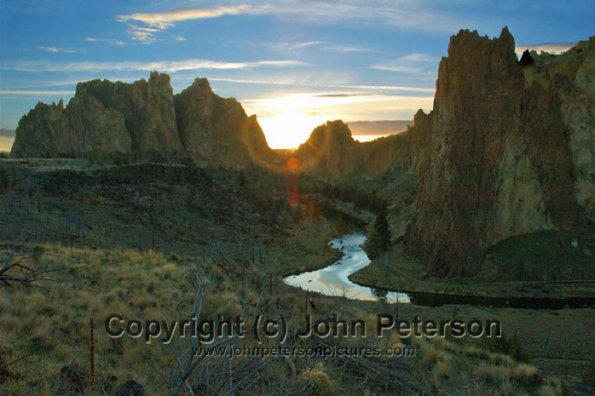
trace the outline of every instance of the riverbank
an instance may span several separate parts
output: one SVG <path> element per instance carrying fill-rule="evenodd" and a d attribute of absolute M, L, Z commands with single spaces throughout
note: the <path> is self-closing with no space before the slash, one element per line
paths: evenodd
<path fill-rule="evenodd" d="M 370 265 L 350 276 L 351 280 L 359 284 L 367 286 L 412 293 L 437 294 L 451 296 L 486 298 L 529 298 L 559 300 L 570 299 L 577 299 L 590 300 L 595 304 L 594 293 L 594 284 L 586 282 L 570 283 L 563 283 L 552 281 L 505 281 L 497 282 L 479 277 L 471 278 L 454 278 L 449 280 L 428 277 L 422 264 L 413 257 L 403 252 L 402 247 L 397 245 L 384 255 L 372 261 Z"/>
<path fill-rule="evenodd" d="M 367 237 L 362 233 L 357 232 L 333 238 L 328 245 L 341 254 L 341 258 L 326 267 L 312 271 L 307 271 L 285 277 L 282 281 L 291 286 L 333 297 L 341 296 L 351 300 L 374 301 L 385 301 L 393 303 L 402 302 L 409 302 L 408 296 L 391 292 L 387 293 L 381 292 L 373 288 L 362 286 L 349 281 L 349 275 L 368 265 L 370 261 L 363 247 Z"/>

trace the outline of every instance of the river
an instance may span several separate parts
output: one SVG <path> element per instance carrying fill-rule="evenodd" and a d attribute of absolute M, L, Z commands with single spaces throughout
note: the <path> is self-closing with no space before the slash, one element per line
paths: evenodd
<path fill-rule="evenodd" d="M 362 246 L 366 240 L 366 236 L 361 233 L 354 233 L 333 239 L 329 244 L 332 248 L 339 250 L 343 255 L 341 259 L 326 267 L 315 271 L 306 272 L 284 278 L 284 282 L 289 285 L 329 296 L 342 296 L 352 300 L 375 301 L 383 301 L 389 303 L 409 303 L 410 299 L 407 294 L 398 292 L 388 292 L 356 284 L 350 281 L 348 277 L 354 273 L 370 264 L 370 260 Z"/>
<path fill-rule="evenodd" d="M 586 308 L 595 306 L 595 298 L 589 297 L 550 298 L 546 297 L 488 297 L 427 293 L 423 292 L 407 293 L 383 290 L 360 285 L 349 280 L 349 276 L 370 264 L 370 260 L 362 246 L 366 240 L 366 236 L 361 233 L 354 233 L 335 238 L 328 244 L 333 248 L 341 251 L 343 255 L 341 259 L 322 269 L 289 276 L 283 279 L 286 284 L 306 290 L 316 292 L 329 296 L 339 296 L 354 300 L 371 301 L 381 301 L 389 303 L 410 303 L 426 306 L 439 306 L 447 304 L 485 306 L 497 308 L 552 309 L 575 308 Z"/>

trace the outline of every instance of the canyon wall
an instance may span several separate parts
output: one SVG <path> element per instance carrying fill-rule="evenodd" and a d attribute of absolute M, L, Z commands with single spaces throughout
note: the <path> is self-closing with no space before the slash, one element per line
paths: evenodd
<path fill-rule="evenodd" d="M 274 161 L 276 156 L 268 146 L 255 116 L 248 117 L 239 102 L 232 98 L 226 99 L 215 95 L 206 79 L 196 79 L 192 86 L 174 96 L 169 75 L 153 72 L 148 81 L 143 79 L 130 84 L 105 80 L 95 80 L 77 84 L 75 95 L 66 107 L 61 102 L 51 105 L 40 103 L 20 120 L 11 153 L 15 157 L 66 157 L 107 156 L 114 154 L 152 155 L 189 157 L 199 164 L 211 164 L 232 167 L 242 167 L 253 162 Z"/>
<path fill-rule="evenodd" d="M 199 79 L 179 94 L 173 95 L 168 75 L 153 72 L 148 81 L 143 80 L 130 84 L 97 80 L 78 84 L 75 95 L 69 104 L 39 104 L 20 120 L 11 154 L 16 157 L 84 156 L 92 154 L 157 154 L 165 156 L 189 156 L 195 163 L 240 167 L 255 163 L 277 170 L 309 173 L 327 179 L 360 176 L 376 177 L 395 166 L 408 169 L 418 176 L 416 198 L 403 239 L 406 249 L 423 260 L 432 274 L 443 276 L 471 275 L 479 272 L 485 249 L 508 237 L 539 230 L 566 229 L 592 236 L 595 217 L 595 165 L 593 158 L 595 135 L 595 38 L 581 42 L 560 56 L 530 53 L 525 63 L 517 61 L 514 39 L 506 27 L 499 37 L 492 39 L 464 29 L 451 38 L 447 56 L 440 61 L 433 110 L 428 114 L 418 110 L 411 127 L 399 134 L 364 143 L 354 140 L 347 124 L 340 121 L 330 121 L 314 130 L 307 141 L 288 157 L 285 166 L 268 146 L 255 116 L 248 117 L 236 99 L 224 99 L 214 94 L 207 80 Z"/>
<path fill-rule="evenodd" d="M 595 168 L 593 161 L 594 123 L 594 78 L 595 40 L 582 42 L 561 56 L 532 55 L 536 61 L 531 65 L 522 65 L 516 60 L 514 39 L 505 27 L 498 38 L 481 37 L 476 32 L 462 31 L 451 38 L 447 57 L 440 61 L 433 111 L 428 116 L 418 112 L 413 129 L 416 155 L 412 156 L 412 166 L 419 177 L 416 214 L 405 235 L 405 244 L 408 250 L 424 260 L 432 274 L 444 276 L 469 275 L 478 272 L 486 248 L 498 241 L 510 236 L 544 229 L 569 229 L 584 233 L 592 233 L 594 202 L 593 180 Z"/>

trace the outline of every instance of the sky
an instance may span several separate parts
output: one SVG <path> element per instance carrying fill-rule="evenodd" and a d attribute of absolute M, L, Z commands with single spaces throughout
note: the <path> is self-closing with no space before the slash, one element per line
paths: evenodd
<path fill-rule="evenodd" d="M 45 0 L 0 0 L 0 129 L 15 129 L 19 119 L 40 101 L 49 103 L 72 98 L 77 82 L 98 78 L 129 82 L 148 77 L 152 69 L 171 74 L 174 93 L 180 92 L 198 77 L 207 77 L 218 96 L 238 98 L 248 114 L 256 114 L 270 145 L 276 148 L 297 146 L 306 139 L 314 127 L 328 120 L 411 120 L 418 109 L 431 110 L 438 64 L 447 51 L 450 36 L 465 28 L 493 37 L 506 25 L 514 36 L 519 50 L 530 48 L 559 52 L 594 34 L 595 6 L 594 1 L 452 0 L 358 0 L 324 1 L 287 0 L 266 1 L 132 0 L 127 1 Z"/>

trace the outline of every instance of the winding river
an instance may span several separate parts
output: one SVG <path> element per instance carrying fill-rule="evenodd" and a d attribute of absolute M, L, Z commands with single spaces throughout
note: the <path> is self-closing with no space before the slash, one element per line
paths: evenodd
<path fill-rule="evenodd" d="M 488 297 L 455 295 L 428 293 L 423 292 L 407 293 L 377 289 L 357 284 L 349 280 L 349 276 L 370 264 L 370 260 L 362 247 L 367 237 L 361 233 L 354 233 L 335 238 L 328 244 L 333 248 L 341 251 L 343 255 L 341 259 L 322 269 L 289 276 L 283 279 L 286 284 L 306 290 L 320 293 L 329 296 L 338 296 L 354 300 L 373 301 L 382 301 L 388 303 L 409 303 L 426 306 L 439 306 L 447 304 L 487 306 L 499 308 L 552 309 L 575 308 L 585 308 L 595 306 L 595 298 L 591 297 L 550 298 L 546 297 Z"/>
<path fill-rule="evenodd" d="M 359 285 L 349 280 L 350 275 L 369 265 L 370 261 L 362 246 L 366 240 L 366 236 L 360 233 L 355 233 L 333 239 L 328 245 L 342 252 L 342 258 L 331 265 L 321 269 L 290 276 L 283 279 L 286 284 L 330 296 L 342 296 L 352 300 L 375 301 L 383 301 L 389 303 L 410 303 L 408 294 L 397 292 L 388 292 Z"/>

